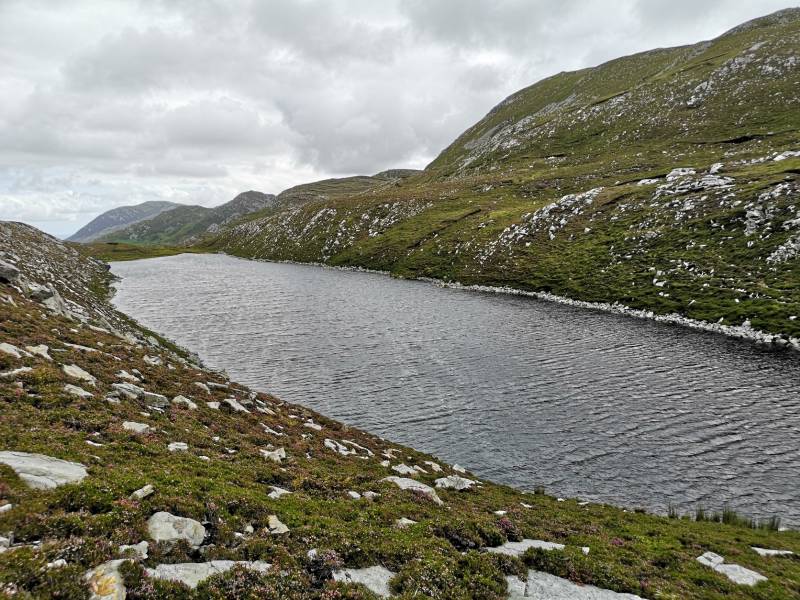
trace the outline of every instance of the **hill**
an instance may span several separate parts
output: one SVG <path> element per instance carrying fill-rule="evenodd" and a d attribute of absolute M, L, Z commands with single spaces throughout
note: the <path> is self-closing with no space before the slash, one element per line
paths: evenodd
<path fill-rule="evenodd" d="M 644 315 L 659 315 L 759 337 L 776 345 L 800 347 L 800 106 L 800 9 L 790 9 L 744 24 L 709 42 L 636 54 L 587 69 L 555 75 L 509 96 L 450 145 L 420 174 L 372 194 L 355 194 L 318 200 L 257 215 L 220 232 L 205 248 L 245 257 L 313 262 L 378 269 L 403 277 L 429 277 L 462 284 L 507 287 Z"/>
<path fill-rule="evenodd" d="M 0 595 L 16 598 L 122 599 L 369 599 L 394 594 L 401 598 L 512 600 L 529 596 L 525 590 L 548 589 L 554 598 L 675 598 L 790 599 L 800 594 L 800 563 L 791 556 L 763 556 L 751 547 L 800 552 L 800 533 L 776 531 L 778 522 L 752 524 L 728 511 L 723 522 L 671 518 L 515 490 L 483 481 L 462 469 L 235 383 L 201 365 L 198 358 L 132 321 L 108 304 L 108 266 L 26 225 L 0 222 L 0 496 Z M 717 553 L 733 564 L 718 564 Z M 749 579 L 756 587 L 733 582 Z"/>
<path fill-rule="evenodd" d="M 227 203 L 213 208 L 191 205 L 180 205 L 170 210 L 161 212 L 148 220 L 144 220 L 101 237 L 99 241 L 121 241 L 139 243 L 167 245 L 191 244 L 198 241 L 202 236 L 219 231 L 224 226 L 244 216 L 274 205 L 276 199 L 275 195 L 252 191 L 248 191 L 240 194 Z"/>
<path fill-rule="evenodd" d="M 125 206 L 110 210 L 100 215 L 79 230 L 67 240 L 82 243 L 93 241 L 118 230 L 139 222 L 152 218 L 163 212 L 179 206 L 175 203 L 163 201 L 149 201 L 137 205 Z"/>

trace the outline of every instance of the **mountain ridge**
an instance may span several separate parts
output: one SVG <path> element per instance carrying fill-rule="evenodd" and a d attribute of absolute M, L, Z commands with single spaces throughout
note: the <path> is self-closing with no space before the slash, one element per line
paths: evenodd
<path fill-rule="evenodd" d="M 102 213 L 69 237 L 67 241 L 82 242 L 90 242 L 105 236 L 115 231 L 145 220 L 152 218 L 165 211 L 180 205 L 166 201 L 147 201 L 136 205 L 122 206 Z"/>

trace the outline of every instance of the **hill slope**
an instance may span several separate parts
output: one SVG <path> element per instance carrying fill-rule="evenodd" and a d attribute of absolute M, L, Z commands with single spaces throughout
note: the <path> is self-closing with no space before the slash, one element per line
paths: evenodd
<path fill-rule="evenodd" d="M 800 562 L 791 557 L 761 557 L 751 546 L 800 551 L 800 533 L 748 528 L 728 514 L 729 524 L 672 519 L 523 492 L 481 481 L 461 469 L 260 393 L 253 392 L 200 365 L 195 358 L 115 311 L 106 300 L 109 275 L 105 265 L 26 225 L 0 222 L 0 494 L 0 595 L 17 598 L 127 599 L 373 599 L 379 596 L 345 581 L 366 583 L 377 593 L 393 592 L 401 598 L 502 600 L 522 598 L 522 590 L 544 584 L 565 589 L 568 598 L 588 592 L 565 579 L 651 598 L 716 598 L 789 600 L 800 595 Z M 710 550 L 767 578 L 755 587 L 739 585 L 695 559 Z"/>
<path fill-rule="evenodd" d="M 254 217 L 221 232 L 208 248 L 247 257 L 295 260 L 380 269 L 405 277 L 423 277 L 544 292 L 584 301 L 617 304 L 660 315 L 675 314 L 702 321 L 757 329 L 776 334 L 775 344 L 800 346 L 800 29 L 800 9 L 791 9 L 747 23 L 714 40 L 684 47 L 656 50 L 614 60 L 594 68 L 553 76 L 510 96 L 455 141 L 422 174 L 373 195 L 355 195 L 314 202 Z"/>
<path fill-rule="evenodd" d="M 67 239 L 74 242 L 90 242 L 123 228 L 154 217 L 163 212 L 179 206 L 175 203 L 163 201 L 149 201 L 137 205 L 120 207 L 108 211 L 98 216 Z"/>
<path fill-rule="evenodd" d="M 102 237 L 101 241 L 124 241 L 164 245 L 189 244 L 197 241 L 204 235 L 217 232 L 223 226 L 244 216 L 274 205 L 276 199 L 275 195 L 252 191 L 248 191 L 238 195 L 232 200 L 222 205 L 211 208 L 180 205 L 175 208 L 158 214 L 152 218 L 137 223 Z"/>

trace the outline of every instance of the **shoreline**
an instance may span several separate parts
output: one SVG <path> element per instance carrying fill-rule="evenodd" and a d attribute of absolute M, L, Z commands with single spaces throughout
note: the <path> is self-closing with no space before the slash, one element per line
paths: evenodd
<path fill-rule="evenodd" d="M 800 353 L 800 338 L 795 338 L 780 334 L 773 334 L 752 328 L 747 322 L 741 325 L 728 325 L 692 319 L 676 313 L 658 314 L 648 310 L 632 308 L 617 302 L 594 302 L 578 300 L 550 293 L 525 290 L 508 286 L 501 287 L 477 284 L 465 285 L 461 283 L 426 277 L 412 277 L 403 279 L 423 282 L 440 287 L 465 291 L 522 296 L 553 303 L 585 309 L 685 327 L 690 329 L 724 336 L 731 339 L 746 341 L 756 345 L 774 350 L 788 350 Z M 329 265 L 324 263 L 242 257 L 222 252 L 215 252 L 222 255 L 243 260 L 320 267 L 326 269 L 349 272 L 359 272 L 394 277 L 391 272 L 364 268 L 357 266 L 347 266 Z"/>

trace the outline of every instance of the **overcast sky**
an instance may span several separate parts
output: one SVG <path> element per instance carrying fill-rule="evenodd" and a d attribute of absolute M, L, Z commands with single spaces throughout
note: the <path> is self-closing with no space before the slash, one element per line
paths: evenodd
<path fill-rule="evenodd" d="M 22 220 L 61 236 L 69 235 L 101 212 L 117 206 L 157 199 L 214 206 L 247 189 L 276 193 L 292 185 L 325 177 L 374 173 L 390 167 L 424 167 L 445 146 L 507 95 L 552 73 L 594 65 L 632 52 L 711 39 L 741 22 L 793 4 L 782 0 L 261 0 L 102 0 L 90 1 L 0 0 L 0 220 Z"/>

